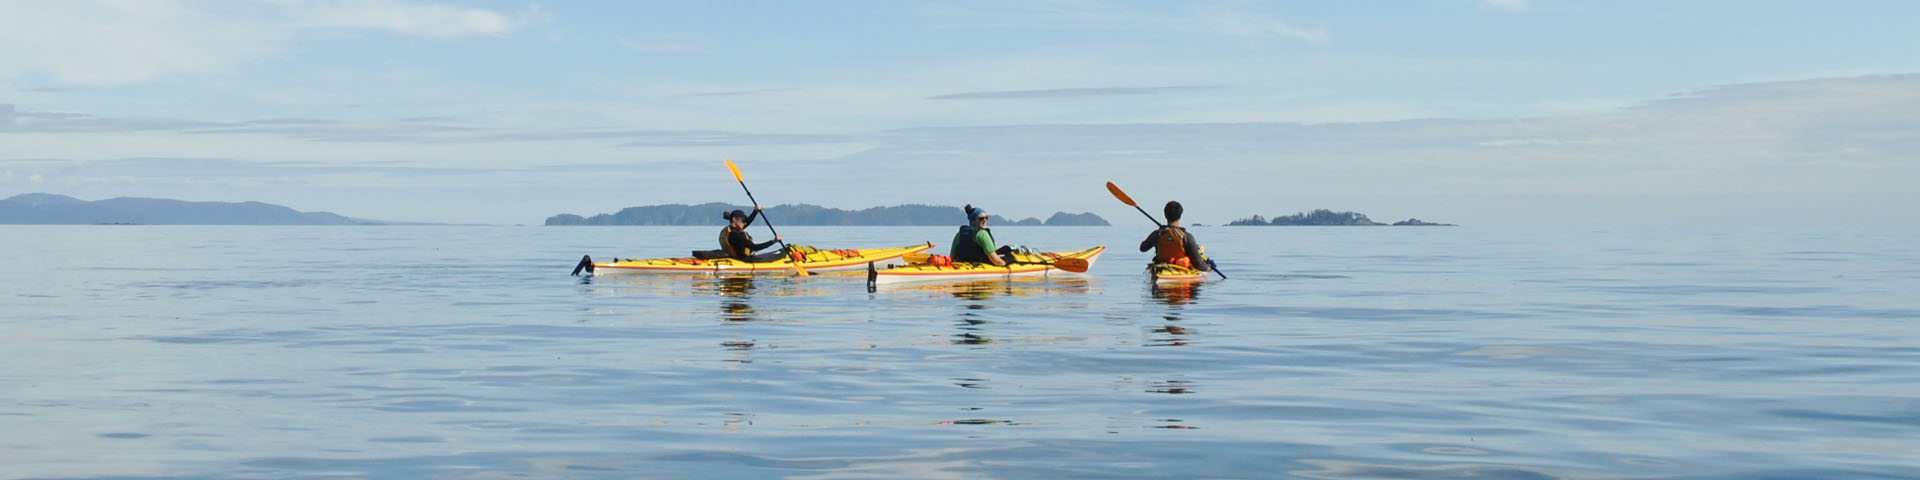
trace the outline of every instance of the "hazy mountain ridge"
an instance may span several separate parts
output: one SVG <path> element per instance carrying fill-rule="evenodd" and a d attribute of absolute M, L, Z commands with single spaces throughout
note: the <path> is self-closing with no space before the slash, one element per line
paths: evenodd
<path fill-rule="evenodd" d="M 847 210 L 807 204 L 784 204 L 766 208 L 764 214 L 777 225 L 814 226 L 923 226 L 958 225 L 966 221 L 960 207 L 917 204 L 877 207 L 858 210 Z M 750 210 L 751 206 L 712 202 L 698 205 L 670 204 L 629 207 L 612 214 L 599 214 L 588 217 L 572 214 L 559 214 L 545 219 L 546 226 L 583 226 L 638 225 L 675 226 L 725 225 L 722 212 L 734 210 Z M 1075 214 L 1057 212 L 1044 221 L 1033 217 L 1014 221 L 998 215 L 990 215 L 990 225 L 1053 226 L 1110 226 L 1106 220 L 1092 213 Z"/>
<path fill-rule="evenodd" d="M 0 200 L 0 224 L 164 224 L 187 225 L 360 225 L 378 223 L 350 218 L 327 212 L 301 212 L 288 207 L 260 202 L 197 202 L 167 199 L 120 197 L 96 201 L 87 201 L 61 195 L 42 193 L 28 193 Z"/>
<path fill-rule="evenodd" d="M 1310 212 L 1303 212 L 1285 216 L 1276 216 L 1270 220 L 1258 215 L 1229 222 L 1227 226 L 1385 226 L 1390 225 L 1373 221 L 1363 214 L 1355 212 L 1336 212 L 1325 209 L 1317 209 Z M 1452 224 L 1425 222 L 1414 217 L 1407 220 L 1392 223 L 1391 226 L 1456 226 Z"/>

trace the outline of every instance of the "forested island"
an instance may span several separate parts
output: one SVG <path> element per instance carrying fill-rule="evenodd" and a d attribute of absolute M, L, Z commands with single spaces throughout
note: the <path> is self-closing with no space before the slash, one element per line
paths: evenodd
<path fill-rule="evenodd" d="M 198 202 L 167 199 L 121 197 L 95 201 L 87 201 L 62 195 L 42 193 L 28 193 L 0 200 L 0 224 L 96 224 L 119 225 L 141 224 L 156 225 L 370 225 L 378 222 L 354 219 L 327 212 L 302 212 L 283 206 L 258 202 Z"/>
<path fill-rule="evenodd" d="M 913 204 L 849 210 L 806 204 L 784 204 L 766 208 L 764 213 L 779 225 L 814 226 L 926 226 L 959 225 L 966 221 L 960 207 Z M 546 226 L 609 226 L 616 225 L 683 226 L 724 225 L 723 212 L 734 210 L 750 210 L 751 206 L 713 202 L 697 205 L 671 204 L 629 207 L 612 214 L 598 214 L 588 217 L 571 214 L 559 214 L 545 219 Z M 1045 220 L 1026 218 L 1015 221 L 996 215 L 990 215 L 990 225 L 1045 226 L 1110 226 L 1106 220 L 1092 213 L 1075 214 L 1057 212 Z"/>
<path fill-rule="evenodd" d="M 1456 226 L 1452 224 L 1427 222 L 1414 218 L 1389 224 L 1372 221 L 1366 215 L 1355 212 L 1336 212 L 1324 209 L 1317 209 L 1312 211 L 1283 216 L 1277 216 L 1269 220 L 1259 215 L 1255 215 L 1250 218 L 1235 220 L 1226 225 L 1231 226 L 1432 226 Z"/>

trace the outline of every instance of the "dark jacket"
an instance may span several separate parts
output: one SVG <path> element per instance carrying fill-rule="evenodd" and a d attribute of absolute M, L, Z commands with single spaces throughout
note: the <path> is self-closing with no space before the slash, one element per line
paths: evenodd
<path fill-rule="evenodd" d="M 742 230 L 733 230 L 730 224 L 723 228 L 721 243 L 722 250 L 726 252 L 729 257 L 741 260 L 748 260 L 755 251 L 761 250 L 777 243 L 777 241 L 769 241 L 755 244 L 743 226 Z M 760 211 L 756 210 L 750 214 L 743 223 L 748 227 L 758 216 Z"/>

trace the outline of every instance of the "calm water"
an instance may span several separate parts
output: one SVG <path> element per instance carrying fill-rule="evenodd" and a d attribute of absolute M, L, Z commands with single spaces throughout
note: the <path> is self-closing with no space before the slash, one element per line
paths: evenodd
<path fill-rule="evenodd" d="M 1889 230 L 1876 233 L 1504 230 L 1468 228 L 1203 228 L 1196 231 L 1231 279 L 1183 289 L 1154 289 L 1138 271 L 1147 256 L 1132 250 L 1148 228 L 996 228 L 1002 241 L 1047 249 L 1114 246 L 1084 279 L 867 291 L 859 278 L 576 278 L 565 275 L 579 257 L 675 256 L 712 242 L 712 228 L 11 226 L 0 236 L 0 477 L 390 478 L 1915 478 L 1920 468 L 1920 234 Z M 947 241 L 952 228 L 795 228 L 782 233 L 825 248 Z"/>

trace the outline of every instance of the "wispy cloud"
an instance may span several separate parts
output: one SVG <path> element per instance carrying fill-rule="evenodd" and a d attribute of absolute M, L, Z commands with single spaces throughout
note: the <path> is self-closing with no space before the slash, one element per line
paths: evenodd
<path fill-rule="evenodd" d="M 871 139 L 864 135 L 738 132 L 734 131 L 601 128 L 570 128 L 536 129 L 486 127 L 457 123 L 449 117 L 412 117 L 393 122 L 356 122 L 311 118 L 271 118 L 232 122 L 222 122 L 172 118 L 115 118 L 82 113 L 22 111 L 12 104 L 0 104 L 0 134 L 43 134 L 164 131 L 200 135 L 269 135 L 308 141 L 408 144 L 464 144 L 568 141 L 604 139 L 619 147 L 807 145 L 857 142 Z"/>
<path fill-rule="evenodd" d="M 679 95 L 681 97 L 718 97 L 759 95 L 799 91 L 803 89 L 796 87 L 784 87 L 782 88 L 771 88 L 738 90 L 690 93 Z"/>
<path fill-rule="evenodd" d="M 1048 98 L 1065 97 L 1144 95 L 1158 94 L 1182 91 L 1214 89 L 1220 87 L 1210 86 L 1160 86 L 1156 87 L 1102 87 L 993 91 L 965 92 L 932 96 L 926 98 L 932 100 L 1004 99 Z"/>
<path fill-rule="evenodd" d="M 1515 12 L 1522 12 L 1530 10 L 1532 6 L 1532 0 L 1480 0 L 1480 5 L 1484 8 L 1494 9 Z"/>
<path fill-rule="evenodd" d="M 344 2 L 293 2 L 285 12 L 290 24 L 297 28 L 328 29 L 376 29 L 429 38 L 444 38 L 471 35 L 503 35 L 519 29 L 531 23 L 546 21 L 548 17 L 536 4 L 512 15 L 492 10 L 417 3 L 400 0 L 363 0 Z"/>
<path fill-rule="evenodd" d="M 1117 171 L 1202 160 L 1262 177 L 1276 175 L 1322 179 L 1329 189 L 1361 188 L 1375 182 L 1418 178 L 1419 189 L 1488 189 L 1535 194 L 1578 192 L 1601 195 L 1641 192 L 1690 195 L 1702 191 L 1840 191 L 1888 186 L 1887 177 L 1920 174 L 1911 152 L 1920 150 L 1920 74 L 1910 74 L 1732 85 L 1707 89 L 1612 112 L 1569 116 L 1473 120 L 1443 119 L 1321 124 L 1288 123 L 1074 124 L 917 128 L 888 131 L 877 148 L 858 155 L 914 163 L 913 159 L 967 159 L 991 168 L 1016 168 L 1040 176 L 1069 175 L 1085 162 L 1097 161 Z M 1381 179 L 1356 179 L 1355 172 L 1386 172 Z M 1715 179 L 1712 186 L 1687 186 L 1704 178 Z M 1353 178 L 1353 184 L 1338 185 L 1341 178 Z"/>
<path fill-rule="evenodd" d="M 315 32 L 383 31 L 426 38 L 447 38 L 475 35 L 503 35 L 548 18 L 537 6 L 515 13 L 396 0 L 327 1 L 288 1 L 237 3 L 216 3 L 181 0 L 153 0 L 133 2 L 98 0 L 75 0 L 58 2 L 0 2 L 0 78 L 42 78 L 59 86 L 128 84 L 166 76 L 219 72 L 280 51 L 299 38 L 324 38 L 304 34 Z"/>
<path fill-rule="evenodd" d="M 1325 45 L 1331 42 L 1331 37 L 1324 28 L 1304 28 L 1270 16 L 1253 12 L 1234 10 L 1203 10 L 1192 13 L 1192 21 L 1200 28 L 1229 35 L 1250 38 L 1286 37 L 1304 40 L 1315 45 Z"/>
<path fill-rule="evenodd" d="M 1034 26 L 1038 27 L 1173 33 L 1192 35 L 1227 36 L 1253 39 L 1276 38 L 1290 38 L 1318 45 L 1330 44 L 1333 36 L 1323 27 L 1304 27 L 1258 11 L 1215 6 L 1207 7 L 1179 7 L 1175 10 L 1161 11 L 1137 8 L 1117 3 L 1091 0 L 1071 0 L 1044 2 L 1018 2 L 1017 14 L 996 17 L 986 20 L 988 26 Z"/>
<path fill-rule="evenodd" d="M 15 133 L 127 132 L 144 131 L 171 131 L 222 126 L 227 123 L 170 118 L 101 117 L 82 113 L 23 111 L 10 104 L 0 104 L 0 134 Z"/>

